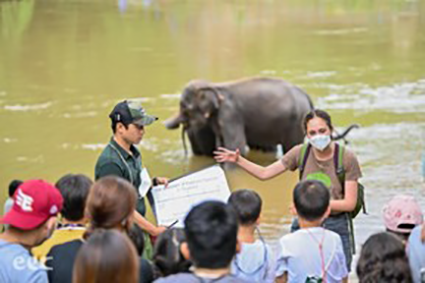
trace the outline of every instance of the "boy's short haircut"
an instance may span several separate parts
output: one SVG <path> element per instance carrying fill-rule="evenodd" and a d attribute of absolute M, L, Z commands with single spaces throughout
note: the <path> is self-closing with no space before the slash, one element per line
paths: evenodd
<path fill-rule="evenodd" d="M 63 209 L 62 207 L 61 213 L 64 218 L 71 221 L 78 221 L 83 219 L 85 211 L 85 207 L 90 188 L 93 183 L 87 176 L 80 174 L 67 174 L 58 180 L 55 185 L 59 190 L 64 200 Z"/>
<path fill-rule="evenodd" d="M 192 262 L 196 267 L 203 268 L 214 269 L 225 268 L 229 266 L 236 253 L 238 225 L 237 219 L 234 210 L 224 203 L 217 201 L 207 201 L 196 206 L 190 211 L 185 220 L 185 231 Z"/>
<path fill-rule="evenodd" d="M 13 198 L 13 196 L 18 187 L 24 182 L 20 180 L 14 180 L 10 182 L 8 190 L 8 194 L 10 198 Z"/>
<path fill-rule="evenodd" d="M 314 180 L 305 180 L 307 181 L 302 181 L 297 184 L 293 192 L 293 201 L 298 215 L 308 221 L 313 221 L 318 220 L 323 217 L 327 210 L 329 206 L 330 202 L 330 194 L 328 189 L 322 182 Z"/>
<path fill-rule="evenodd" d="M 262 200 L 260 196 L 255 191 L 247 189 L 242 189 L 237 191 L 233 192 L 229 198 L 228 203 L 235 211 L 240 225 L 245 226 L 254 224 L 260 216 L 261 211 L 262 207 Z"/>

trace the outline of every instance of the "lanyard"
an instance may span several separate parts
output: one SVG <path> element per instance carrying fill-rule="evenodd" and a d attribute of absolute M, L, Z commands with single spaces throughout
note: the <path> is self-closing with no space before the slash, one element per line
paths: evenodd
<path fill-rule="evenodd" d="M 129 172 L 130 180 L 131 184 L 133 184 L 134 186 L 132 172 L 130 167 L 127 162 L 124 158 L 120 152 L 113 144 L 110 143 L 107 145 L 112 147 L 119 156 L 120 158 L 126 166 Z"/>
<path fill-rule="evenodd" d="M 306 230 L 314 241 L 318 244 L 320 255 L 321 260 L 322 278 L 323 282 L 325 283 L 327 282 L 326 273 L 325 262 L 323 250 L 323 245 L 325 234 L 325 229 L 322 228 L 323 231 L 321 241 L 320 239 L 320 243 L 313 234 L 307 228 Z"/>

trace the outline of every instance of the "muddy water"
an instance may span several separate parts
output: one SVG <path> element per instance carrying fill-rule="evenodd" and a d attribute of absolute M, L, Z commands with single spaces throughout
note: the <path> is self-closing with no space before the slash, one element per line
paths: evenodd
<path fill-rule="evenodd" d="M 23 0 L 0 2 L 0 153 L 0 175 L 1 201 L 5 200 L 7 184 L 12 179 L 44 178 L 53 182 L 66 173 L 84 173 L 92 177 L 95 160 L 111 135 L 107 116 L 114 103 L 125 98 L 141 98 L 147 110 L 164 119 L 176 113 L 180 89 L 191 79 L 202 78 L 214 81 L 222 81 L 257 75 L 281 77 L 300 86 L 311 95 L 316 105 L 329 111 L 337 127 L 341 129 L 352 123 L 359 123 L 362 127 L 349 135 L 350 146 L 357 154 L 362 165 L 369 215 L 362 215 L 355 221 L 358 244 L 373 232 L 382 230 L 381 210 L 384 203 L 396 193 L 409 193 L 417 196 L 423 206 L 424 186 L 421 175 L 421 152 L 425 151 L 425 1 L 419 1 L 238 1 L 197 0 L 185 1 L 126 0 L 112 1 L 81 1 Z M 150 126 L 141 147 L 144 163 L 153 175 L 173 177 L 215 163 L 211 158 L 192 157 L 185 159 L 179 131 L 167 131 L 161 123 Z M 292 189 L 297 179 L 297 173 L 287 173 L 272 181 L 260 182 L 237 170 L 228 174 L 232 189 L 245 187 L 253 188 L 261 193 L 265 204 L 261 229 L 267 238 L 273 241 L 288 231 L 289 216 L 288 207 Z M 275 155 L 251 152 L 249 158 L 267 165 L 275 160 Z"/>

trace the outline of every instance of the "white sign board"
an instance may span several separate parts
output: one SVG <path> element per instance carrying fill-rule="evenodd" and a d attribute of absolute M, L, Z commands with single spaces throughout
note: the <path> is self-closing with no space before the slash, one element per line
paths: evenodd
<path fill-rule="evenodd" d="M 163 185 L 152 188 L 152 194 L 154 202 L 154 210 L 158 225 L 168 226 L 172 225 L 176 227 L 183 227 L 183 221 L 190 209 L 201 202 L 208 200 L 216 200 L 226 202 L 230 196 L 230 192 L 223 169 L 220 166 L 216 165 L 182 177 L 170 182 L 166 189 Z"/>

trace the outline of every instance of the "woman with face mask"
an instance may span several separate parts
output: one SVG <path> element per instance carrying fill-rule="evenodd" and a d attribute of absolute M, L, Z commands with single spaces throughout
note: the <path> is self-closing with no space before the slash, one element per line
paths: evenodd
<path fill-rule="evenodd" d="M 354 210 L 357 202 L 358 180 L 361 176 L 361 172 L 359 164 L 355 155 L 349 149 L 345 148 L 342 160 L 343 166 L 345 173 L 345 179 L 343 187 L 338 178 L 334 162 L 334 155 L 338 152 L 336 143 L 332 139 L 333 128 L 329 114 L 325 111 L 316 109 L 306 115 L 303 122 L 303 127 L 309 144 L 310 150 L 306 151 L 307 156 L 303 165 L 301 180 L 310 179 L 314 179 L 317 177 L 327 185 L 331 194 L 331 215 L 324 223 L 324 227 L 339 234 L 343 243 L 347 266 L 350 271 L 352 255 L 351 245 L 349 219 L 348 213 Z M 301 151 L 304 145 L 299 145 L 294 147 L 283 156 L 283 158 L 266 167 L 261 166 L 254 163 L 241 156 L 238 150 L 234 151 L 223 148 L 219 148 L 215 153 L 215 158 L 217 162 L 228 162 L 235 163 L 252 175 L 262 180 L 270 179 L 288 170 L 295 171 L 300 165 Z M 292 230 L 296 229 L 296 221 L 293 225 Z"/>

